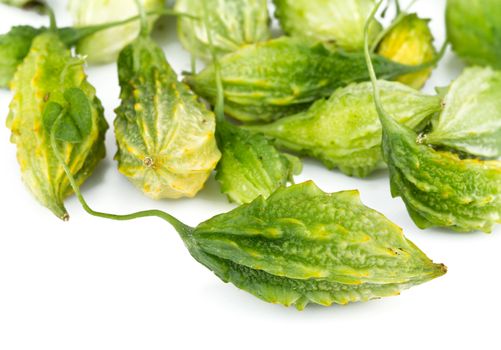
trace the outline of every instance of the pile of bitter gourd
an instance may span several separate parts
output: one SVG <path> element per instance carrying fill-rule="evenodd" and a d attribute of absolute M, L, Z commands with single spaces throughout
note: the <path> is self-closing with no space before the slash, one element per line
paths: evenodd
<path fill-rule="evenodd" d="M 294 176 L 302 171 L 300 156 L 312 157 L 348 175 L 364 178 L 380 167 L 388 167 L 392 196 L 401 196 L 415 224 L 422 229 L 437 226 L 463 232 L 479 230 L 488 232 L 501 221 L 501 124 L 501 74 L 489 60 L 470 60 L 484 65 L 469 67 L 449 86 L 430 96 L 420 91 L 445 50 L 436 51 L 427 21 L 389 1 L 388 6 L 396 9 L 394 18 L 386 28 L 375 18 L 382 1 L 368 0 L 274 0 L 275 14 L 283 31 L 282 36 L 272 36 L 267 0 L 177 0 L 174 9 L 165 8 L 164 1 L 70 0 L 69 8 L 75 19 L 75 27 L 60 28 L 49 8 L 49 27 L 16 26 L 0 37 L 0 86 L 10 88 L 13 96 L 6 125 L 11 129 L 24 182 L 39 201 L 61 219 L 69 219 L 63 200 L 74 192 L 88 213 L 117 221 L 157 215 L 175 227 L 192 256 L 222 279 L 267 301 L 303 309 L 308 303 L 332 305 L 388 296 L 446 273 L 445 265 L 435 264 L 402 234 L 402 230 L 379 213 L 363 205 L 356 190 L 325 194 L 312 181 L 293 185 Z M 104 138 L 109 126 L 95 89 L 87 80 L 84 64 L 117 61 L 121 101 L 113 124 L 118 150 L 115 156 L 119 171 L 148 196 L 158 199 L 196 196 L 214 170 L 222 192 L 240 207 L 191 228 L 168 214 L 154 209 L 124 216 L 93 211 L 85 201 L 79 189 L 105 155 Z M 169 64 L 162 49 L 149 35 L 156 18 L 165 14 L 177 17 L 179 40 L 193 56 L 193 70 L 181 79 Z M 448 25 L 454 48 L 461 48 L 461 36 L 453 22 L 461 0 L 448 0 Z M 496 0 L 484 0 L 485 7 L 473 7 L 468 11 L 482 11 Z M 195 60 L 206 61 L 205 67 L 197 73 Z M 1 1 L 20 7 L 31 1 Z"/>

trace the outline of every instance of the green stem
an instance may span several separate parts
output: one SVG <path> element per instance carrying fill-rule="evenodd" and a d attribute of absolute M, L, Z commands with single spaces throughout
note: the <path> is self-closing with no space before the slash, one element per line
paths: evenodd
<path fill-rule="evenodd" d="M 140 0 L 135 0 L 136 6 L 137 4 L 138 11 L 140 18 L 141 27 L 140 28 L 140 34 L 138 35 L 145 37 L 149 36 L 149 27 L 146 14 L 144 10 L 144 8 Z"/>
<path fill-rule="evenodd" d="M 54 32 L 58 31 L 57 30 L 57 23 L 54 11 L 53 10 L 53 9 L 47 6 L 47 9 L 50 21 L 50 30 Z"/>
<path fill-rule="evenodd" d="M 372 21 L 375 20 L 375 16 L 378 10 L 383 2 L 383 0 L 380 0 L 374 8 L 371 13 L 365 25 L 364 32 L 364 50 L 366 62 L 368 69 L 373 88 L 374 94 L 374 100 L 377 112 L 380 120 L 383 126 L 390 125 L 393 120 L 385 111 L 381 103 L 380 91 L 377 83 L 377 79 L 371 57 L 371 52 L 369 48 L 369 29 Z"/>
<path fill-rule="evenodd" d="M 206 1 L 202 1 L 203 7 L 204 16 L 203 16 L 205 27 L 206 32 L 214 66 L 215 79 L 216 85 L 217 94 L 215 106 L 215 112 L 217 120 L 220 122 L 224 120 L 224 88 L 221 75 L 221 69 L 219 61 L 213 44 L 212 35 L 212 31 L 209 25 L 208 7 Z"/>
<path fill-rule="evenodd" d="M 85 211 L 94 216 L 113 220 L 124 221 L 147 217 L 157 217 L 166 221 L 176 229 L 182 237 L 186 235 L 193 229 L 169 214 L 159 210 L 146 210 L 124 215 L 119 215 L 100 212 L 92 210 L 81 194 L 79 186 L 65 161 L 59 152 L 57 141 L 55 135 L 55 127 L 62 115 L 62 113 L 56 122 L 55 122 L 50 135 L 51 146 L 58 161 L 61 164 L 73 190 Z"/>
<path fill-rule="evenodd" d="M 104 30 L 125 25 L 136 21 L 141 19 L 141 15 L 136 15 L 123 20 L 119 20 L 101 24 L 87 26 L 76 28 L 70 27 L 60 28 L 58 32 L 61 39 L 67 46 L 72 46 L 84 38 Z M 176 16 L 188 17 L 192 18 L 194 16 L 180 12 L 172 10 L 166 9 L 162 9 L 162 10 L 145 12 L 147 16 L 159 16 L 163 15 Z"/>

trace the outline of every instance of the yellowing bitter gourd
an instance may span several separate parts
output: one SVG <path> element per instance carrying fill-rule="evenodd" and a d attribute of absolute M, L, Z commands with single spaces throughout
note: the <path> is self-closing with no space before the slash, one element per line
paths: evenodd
<path fill-rule="evenodd" d="M 501 72 L 489 68 L 471 67 L 466 69 L 450 86 L 444 100 L 444 110 L 434 122 L 432 131 L 423 137 L 422 141 L 426 143 L 447 148 L 483 158 L 497 158 L 501 156 Z"/>
<path fill-rule="evenodd" d="M 381 147 L 381 127 L 372 97 L 372 86 L 367 82 L 355 84 L 336 90 L 329 99 L 316 101 L 307 111 L 285 117 L 270 124 L 248 126 L 250 130 L 260 132 L 275 140 L 277 145 L 286 149 L 319 159 L 329 168 L 337 167 L 346 174 L 352 176 L 365 177 L 382 164 Z M 436 96 L 425 95 L 416 90 L 396 82 L 378 81 L 382 93 L 381 97 L 387 109 L 397 121 L 415 130 L 420 130 L 429 120 L 431 116 L 440 111 L 441 107 L 441 99 Z"/>
<path fill-rule="evenodd" d="M 71 140 L 79 140 L 79 143 L 66 143 L 62 150 L 64 159 L 79 184 L 83 183 L 92 173 L 97 164 L 105 155 L 104 137 L 108 126 L 104 118 L 101 103 L 95 95 L 95 89 L 87 82 L 81 59 L 74 58 L 55 32 L 48 31 L 36 37 L 27 56 L 17 71 L 11 85 L 13 94 L 7 125 L 12 131 L 11 141 L 17 145 L 17 156 L 24 182 L 39 201 L 61 219 L 67 219 L 68 215 L 63 203 L 65 197 L 71 193 L 70 184 L 54 153 L 49 141 L 49 132 L 43 125 L 43 117 L 45 113 L 64 114 L 64 129 Z M 87 114 L 93 125 L 78 125 L 76 129 L 71 121 L 75 114 Z M 79 136 L 79 130 L 85 130 L 84 137 Z"/>
<path fill-rule="evenodd" d="M 235 51 L 245 45 L 269 39 L 271 35 L 270 30 L 267 0 L 204 0 L 205 4 L 202 5 L 200 0 L 177 0 L 175 7 L 176 11 L 189 14 L 198 17 L 198 19 L 183 17 L 178 20 L 178 32 L 179 38 L 185 48 L 197 57 L 211 59 L 211 49 L 204 21 L 200 20 L 203 16 L 207 14 L 207 25 L 212 34 L 213 49 L 218 56 Z"/>
<path fill-rule="evenodd" d="M 371 62 L 368 45 L 366 41 L 366 57 L 374 88 L 375 103 L 383 129 L 383 136 L 382 145 L 384 158 L 389 167 L 392 196 L 401 196 L 411 216 L 418 227 L 425 228 L 436 226 L 447 227 L 457 231 L 464 232 L 479 230 L 490 232 L 496 223 L 501 223 L 501 161 L 482 161 L 470 159 L 463 160 L 452 153 L 437 151 L 426 145 L 417 143 L 418 136 L 414 131 L 396 122 L 384 109 L 380 99 L 378 85 Z"/>
<path fill-rule="evenodd" d="M 202 104 L 186 85 L 177 81 L 177 76 L 168 63 L 161 48 L 143 30 L 141 35 L 120 53 L 118 61 L 118 72 L 121 89 L 121 105 L 116 111 L 117 116 L 114 123 L 118 149 L 116 156 L 120 172 L 127 176 L 132 183 L 147 195 L 153 198 L 167 198 L 192 197 L 201 189 L 220 158 L 220 153 L 217 148 L 215 136 L 215 115 Z"/>
<path fill-rule="evenodd" d="M 431 61 L 437 53 L 433 44 L 434 39 L 428 24 L 429 20 L 420 18 L 415 14 L 408 14 L 403 17 L 383 38 L 377 49 L 377 53 L 396 62 L 411 65 L 419 65 Z M 429 67 L 419 72 L 413 73 L 399 77 L 395 80 L 420 90 L 424 85 L 431 74 L 433 68 Z"/>
<path fill-rule="evenodd" d="M 336 46 L 351 51 L 363 49 L 363 33 L 365 22 L 375 3 L 375 0 L 317 0 L 313 1 L 307 0 L 273 0 L 276 10 L 275 15 L 278 19 L 283 30 L 289 35 L 303 37 L 316 41 L 325 41 L 334 42 Z M 374 22 L 371 29 L 371 36 L 373 37 L 382 29 L 378 23 Z"/>
<path fill-rule="evenodd" d="M 365 65 L 365 61 L 362 52 L 348 53 L 326 47 L 325 45 L 298 38 L 283 37 L 278 39 L 246 46 L 233 53 L 220 58 L 221 74 L 225 90 L 225 113 L 241 121 L 269 121 L 304 110 L 319 98 L 330 96 L 334 90 L 354 82 L 366 81 L 369 77 Z M 217 92 L 214 76 L 214 63 L 197 74 L 186 78 L 186 80 L 196 93 L 214 104 L 217 96 Z M 382 79 L 390 80 L 399 76 L 419 69 L 414 66 L 405 66 L 376 55 L 374 59 L 376 70 Z"/>

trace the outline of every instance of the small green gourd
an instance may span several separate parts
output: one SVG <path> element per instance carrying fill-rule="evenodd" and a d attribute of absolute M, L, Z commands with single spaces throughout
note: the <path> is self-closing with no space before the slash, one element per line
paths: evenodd
<path fill-rule="evenodd" d="M 216 144 L 214 114 L 203 105 L 185 84 L 178 82 L 176 74 L 169 65 L 162 50 L 149 36 L 146 23 L 144 19 L 140 36 L 121 51 L 118 60 L 118 73 L 121 90 L 120 96 L 121 104 L 116 110 L 116 117 L 114 124 L 118 149 L 115 158 L 118 162 L 119 171 L 148 196 L 155 199 L 168 198 L 193 197 L 200 191 L 221 157 Z"/>
<path fill-rule="evenodd" d="M 266 40 L 271 37 L 270 22 L 267 4 L 267 0 L 204 0 L 203 6 L 199 0 L 176 0 L 175 11 L 189 14 L 201 18 L 206 15 L 208 19 L 208 28 L 212 33 L 212 42 L 216 55 L 220 56 L 237 50 L 242 46 Z M 211 47 L 209 43 L 208 35 L 204 21 L 191 19 L 187 17 L 183 17 L 178 20 L 178 36 L 184 47 L 195 56 L 207 60 L 211 59 Z"/>

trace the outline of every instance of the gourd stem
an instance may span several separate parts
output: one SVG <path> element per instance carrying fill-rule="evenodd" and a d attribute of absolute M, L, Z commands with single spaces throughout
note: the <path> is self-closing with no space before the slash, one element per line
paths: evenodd
<path fill-rule="evenodd" d="M 374 52 L 377 48 L 380 43 L 386 35 L 400 23 L 408 14 L 408 13 L 412 7 L 418 0 L 413 0 L 403 11 L 401 10 L 399 1 L 398 0 L 396 1 L 397 13 L 397 17 L 393 20 L 389 26 L 379 33 L 372 45 L 371 48 L 371 52 Z M 370 17 L 367 21 L 371 22 Z"/>
<path fill-rule="evenodd" d="M 147 217 L 157 217 L 163 219 L 173 226 L 180 235 L 185 237 L 192 229 L 192 228 L 186 225 L 171 215 L 160 210 L 149 210 L 141 211 L 129 214 L 121 215 L 112 214 L 95 211 L 87 204 L 74 177 L 65 161 L 59 152 L 56 137 L 55 139 L 54 126 L 50 135 L 51 146 L 58 161 L 61 164 L 73 190 L 85 211 L 94 216 L 113 220 L 124 221 Z M 53 125 L 57 125 L 57 120 Z M 62 117 L 60 116 L 58 120 Z"/>
<path fill-rule="evenodd" d="M 57 30 L 57 23 L 54 11 L 53 10 L 53 9 L 47 6 L 47 11 L 49 16 L 50 22 L 50 30 L 54 32 Z"/>
<path fill-rule="evenodd" d="M 212 36 L 212 31 L 210 28 L 209 19 L 208 12 L 209 14 L 208 7 L 206 1 L 203 1 L 203 8 L 204 16 L 203 16 L 205 27 L 206 32 L 214 67 L 215 78 L 217 94 L 215 106 L 215 110 L 216 118 L 218 122 L 222 122 L 224 119 L 224 89 L 222 81 L 220 65 L 213 43 Z"/>
<path fill-rule="evenodd" d="M 377 78 L 372 62 L 370 54 L 369 43 L 369 30 L 371 22 L 375 19 L 375 16 L 383 1 L 384 0 L 380 0 L 374 8 L 371 13 L 365 25 L 364 32 L 364 51 L 366 62 L 368 69 L 373 88 L 374 94 L 374 100 L 377 112 L 380 120 L 383 126 L 388 125 L 393 120 L 385 111 L 381 103 L 380 92 L 377 82 Z"/>
<path fill-rule="evenodd" d="M 137 4 L 140 20 L 140 31 L 139 35 L 145 37 L 149 36 L 149 27 L 146 14 L 144 10 L 144 8 L 140 0 L 135 0 L 136 6 Z"/>

